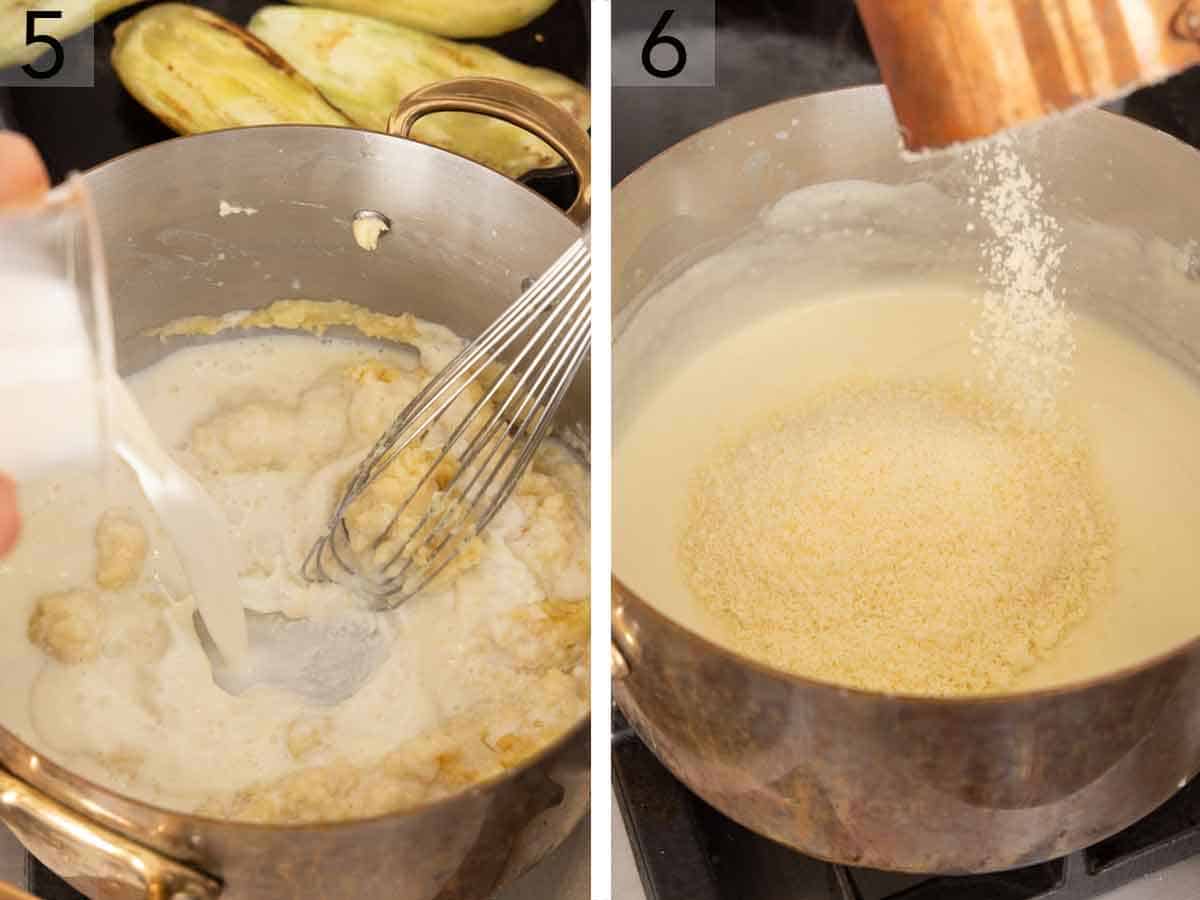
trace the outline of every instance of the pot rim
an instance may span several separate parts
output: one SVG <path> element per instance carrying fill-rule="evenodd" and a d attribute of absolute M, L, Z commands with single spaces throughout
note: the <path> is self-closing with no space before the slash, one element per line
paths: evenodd
<path fill-rule="evenodd" d="M 890 107 L 890 97 L 884 84 L 877 82 L 822 91 L 781 99 L 732 115 L 687 136 L 649 158 L 614 185 L 612 189 L 614 194 L 636 176 L 668 155 L 706 137 L 720 128 L 727 128 L 766 111 L 806 102 L 840 96 L 886 96 Z M 1085 104 L 1056 114 L 1056 118 L 1120 120 L 1130 126 L 1158 135 L 1192 154 L 1200 154 L 1200 149 L 1159 128 L 1102 107 Z M 985 144 L 987 139 L 973 141 L 917 153 L 901 149 L 906 161 L 916 162 L 951 155 L 966 147 Z M 1045 120 L 1036 120 L 1012 126 L 1006 133 L 1019 133 L 1037 128 Z M 300 126 L 305 127 L 339 127 L 335 126 Z M 281 127 L 277 126 L 255 126 L 260 127 Z"/>
<path fill-rule="evenodd" d="M 403 816 L 422 814 L 454 803 L 473 793 L 485 793 L 537 766 L 567 745 L 589 726 L 591 715 L 585 717 L 517 766 L 486 779 L 465 786 L 438 799 L 367 817 L 322 822 L 272 823 L 217 818 L 199 813 L 175 810 L 117 792 L 56 762 L 46 754 L 37 751 L 0 724 L 0 733 L 38 761 L 38 769 L 45 769 L 55 782 L 61 781 L 63 776 L 82 785 L 92 793 L 138 807 L 147 812 L 206 825 L 250 831 L 282 830 L 292 832 L 325 832 L 345 827 L 365 825 Z M 89 817 L 94 815 L 93 811 L 79 809 L 74 800 L 46 787 L 44 783 L 32 781 L 20 772 L 13 772 L 0 755 L 0 766 L 37 790 Z"/>
<path fill-rule="evenodd" d="M 868 701 L 893 700 L 924 707 L 979 707 L 1034 700 L 1049 700 L 1094 689 L 1100 689 L 1137 676 L 1167 663 L 1174 658 L 1188 655 L 1200 647 L 1200 634 L 1182 644 L 1139 661 L 1090 678 L 1021 691 L 1011 691 L 974 695 L 952 695 L 946 696 L 872 690 L 814 678 L 771 666 L 735 650 L 716 643 L 689 626 L 667 615 L 626 585 L 614 573 L 614 607 L 620 604 L 628 606 L 630 600 L 639 606 L 634 618 L 647 616 L 657 619 L 659 623 L 681 631 L 691 640 L 703 645 L 707 651 L 750 669 L 759 675 L 809 690 L 831 691 L 841 695 L 852 695 Z M 636 657 L 630 661 L 630 668 L 635 674 L 638 667 Z M 617 641 L 617 649 L 623 656 L 628 655 Z"/>
<path fill-rule="evenodd" d="M 321 832 L 369 824 L 408 815 L 423 814 L 440 807 L 451 805 L 472 794 L 485 793 L 537 766 L 558 752 L 590 727 L 590 702 L 587 714 L 518 765 L 493 776 L 462 787 L 440 798 L 372 816 L 324 822 L 270 823 L 225 819 L 168 808 L 115 791 L 58 763 L 48 754 L 38 751 L 0 723 L 0 733 L 46 770 L 53 783 L 76 781 L 93 794 L 137 807 L 149 813 L 183 819 L 192 823 L 251 831 Z M 486 172 L 496 180 L 533 195 L 552 209 L 572 228 L 579 229 L 560 208 L 526 185 L 459 154 L 411 139 L 352 127 L 297 124 L 273 124 L 230 128 L 190 135 L 180 135 L 114 156 L 81 173 L 85 178 L 97 174 L 138 154 L 182 141 L 199 142 L 213 135 L 226 135 L 236 132 L 275 130 L 298 130 L 328 132 L 346 132 L 404 142 L 423 149 L 419 151 L 446 155 Z M 12 772 L 15 776 L 71 807 L 78 809 L 72 798 L 63 796 L 40 781 L 34 782 L 19 772 Z M 1 755 L 0 766 L 12 771 Z M 83 815 L 92 816 L 94 812 L 82 810 Z"/>
<path fill-rule="evenodd" d="M 634 602 L 639 607 L 635 616 L 649 616 L 684 633 L 687 637 L 727 660 L 747 667 L 760 675 L 810 690 L 829 691 L 858 697 L 866 701 L 895 700 L 926 708 L 981 708 L 1028 700 L 1050 700 L 1094 689 L 1106 688 L 1200 650 L 1200 635 L 1196 635 L 1181 644 L 1125 666 L 1084 679 L 1022 691 L 1009 691 L 977 695 L 955 695 L 947 696 L 870 690 L 818 679 L 776 668 L 711 640 L 689 626 L 665 614 L 621 580 L 613 567 L 613 609 L 620 603 Z M 690 135 L 660 152 L 631 172 L 612 189 L 614 195 L 633 178 L 674 152 L 700 142 L 719 128 L 728 128 L 763 112 L 810 101 L 814 98 L 886 96 L 886 86 L 877 83 L 849 87 L 775 101 L 729 117 Z M 1200 159 L 1200 151 L 1161 129 L 1102 108 L 1089 106 L 1070 111 L 1072 117 L 1109 121 L 1121 120 L 1131 127 L 1166 139 Z M 637 662 L 634 658 L 630 663 L 631 673 L 636 674 Z M 1035 122 L 1011 130 L 1037 126 Z M 955 148 L 947 148 L 940 153 L 954 153 Z M 617 640 L 617 651 L 625 654 Z"/>

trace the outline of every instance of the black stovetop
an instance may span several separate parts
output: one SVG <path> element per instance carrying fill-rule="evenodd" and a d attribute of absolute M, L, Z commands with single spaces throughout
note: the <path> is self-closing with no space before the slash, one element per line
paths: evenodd
<path fill-rule="evenodd" d="M 716 0 L 717 67 L 714 87 L 616 87 L 613 92 L 613 181 L 618 182 L 651 157 L 696 132 L 732 116 L 772 102 L 811 93 L 879 82 L 880 75 L 852 0 Z M 1200 67 L 1178 75 L 1162 84 L 1135 93 L 1109 107 L 1172 134 L 1196 147 L 1200 144 L 1200 74 Z M 644 0 L 613 0 L 617 3 L 640 3 Z"/>
<path fill-rule="evenodd" d="M 26 890 L 41 900 L 87 900 L 59 878 L 30 854 L 26 854 Z"/>
<path fill-rule="evenodd" d="M 1068 858 L 1007 873 L 965 878 L 920 878 L 827 865 L 758 836 L 722 816 L 674 780 L 618 714 L 614 714 L 613 783 L 648 900 L 1042 900 L 1082 900 L 1100 897 L 1120 885 L 1200 853 L 1200 784 L 1193 783 L 1149 817 L 1116 836 Z M 851 0 L 717 0 L 717 66 L 715 87 L 623 87 L 613 90 L 613 179 L 617 182 L 653 156 L 699 130 L 731 116 L 784 98 L 878 81 L 880 76 Z M 1200 72 L 1198 67 L 1108 107 L 1200 147 Z"/>
<path fill-rule="evenodd" d="M 613 179 L 619 181 L 648 159 L 699 130 L 737 114 L 776 101 L 805 94 L 877 82 L 880 76 L 851 0 L 718 0 L 716 7 L 717 34 L 715 87 L 675 87 L 664 84 L 650 87 L 616 87 L 613 93 Z M 617 3 L 639 3 L 643 0 L 613 0 Z"/>

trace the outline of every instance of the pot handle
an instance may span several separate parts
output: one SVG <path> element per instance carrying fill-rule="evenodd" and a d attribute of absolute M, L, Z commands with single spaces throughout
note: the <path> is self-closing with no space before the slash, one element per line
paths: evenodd
<path fill-rule="evenodd" d="M 389 119 L 387 133 L 408 138 L 417 121 L 428 115 L 441 112 L 463 112 L 484 115 L 499 119 L 532 133 L 550 145 L 575 170 L 579 183 L 578 194 L 565 215 L 581 227 L 590 218 L 591 185 L 590 138 L 572 115 L 556 103 L 536 92 L 521 85 L 501 79 L 477 77 L 456 79 L 432 84 L 417 90 L 402 100 Z"/>
<path fill-rule="evenodd" d="M 221 884 L 211 877 L 148 848 L 96 823 L 54 800 L 0 767 L 0 817 L 26 846 L 39 855 L 70 866 L 71 877 L 104 884 L 108 889 L 104 896 L 134 896 L 140 894 L 148 900 L 215 900 L 221 893 Z M 37 900 L 25 893 L 0 882 L 0 900 Z"/>

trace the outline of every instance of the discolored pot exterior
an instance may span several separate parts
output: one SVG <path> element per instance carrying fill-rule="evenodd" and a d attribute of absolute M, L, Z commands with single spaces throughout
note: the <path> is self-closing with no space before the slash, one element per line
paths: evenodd
<path fill-rule="evenodd" d="M 905 698 L 845 689 L 786 676 L 724 651 L 661 615 L 618 584 L 614 586 L 618 646 L 630 672 L 613 686 L 618 704 L 650 748 L 676 776 L 711 805 L 760 834 L 826 860 L 880 869 L 951 874 L 1007 869 L 1061 856 L 1115 833 L 1160 805 L 1200 768 L 1200 652 L 1181 653 L 1127 675 L 1085 687 L 1009 698 L 950 700 Z"/>
<path fill-rule="evenodd" d="M 973 873 L 1010 868 L 1061 856 L 1112 834 L 1152 811 L 1200 770 L 1200 642 L 1094 681 L 1052 690 L 976 699 L 913 698 L 847 689 L 782 673 L 735 654 L 675 621 L 622 581 L 619 560 L 614 564 L 613 609 L 614 697 L 642 739 L 675 775 L 704 800 L 750 829 L 813 856 L 844 864 L 918 873 Z M 936 158 L 908 164 L 899 157 L 897 127 L 882 87 L 865 87 L 785 101 L 738 116 L 679 143 L 631 175 L 614 191 L 614 400 L 619 440 L 624 371 L 637 373 L 648 361 L 622 347 L 636 315 L 664 282 L 735 236 L 781 195 L 804 186 L 846 178 L 902 184 L 946 171 Z M 1200 198 L 1177 188 L 1200 177 L 1200 154 L 1164 135 L 1108 113 L 1085 112 L 1022 144 L 1058 191 L 1051 195 L 1082 220 L 1109 222 L 1186 247 L 1200 216 Z M 1200 287 L 1194 282 L 1168 304 L 1126 285 L 1104 292 L 1123 276 L 1107 268 L 1100 249 L 1094 265 L 1068 264 L 1073 298 L 1095 285 L 1096 304 L 1195 375 L 1200 354 Z M 950 244 L 933 244 L 931 271 L 936 271 Z"/>
<path fill-rule="evenodd" d="M 140 864 L 131 865 L 65 829 L 13 812 L 9 798 L 0 801 L 0 817 L 41 861 L 93 900 L 130 900 L 147 897 L 175 900 L 208 900 L 219 893 L 204 893 L 204 875 L 216 880 L 221 898 L 308 897 L 396 900 L 482 900 L 528 869 L 570 834 L 586 812 L 588 802 L 589 740 L 581 726 L 525 769 L 437 804 L 368 820 L 309 826 L 273 826 L 232 823 L 163 811 L 118 795 L 75 776 L 0 730 L 0 777 L 10 772 L 17 782 L 77 813 L 86 833 L 108 830 L 131 841 Z M 157 871 L 160 854 L 183 865 L 192 879 L 159 878 L 156 886 L 148 885 L 143 870 Z M 192 892 L 175 897 L 186 881 Z M 0 783 L 0 795 L 10 787 Z"/>

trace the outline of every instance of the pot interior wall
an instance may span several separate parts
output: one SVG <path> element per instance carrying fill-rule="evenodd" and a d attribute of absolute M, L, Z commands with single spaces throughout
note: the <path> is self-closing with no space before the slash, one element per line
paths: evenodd
<path fill-rule="evenodd" d="M 978 179 L 971 158 L 953 150 L 911 161 L 901 157 L 887 94 L 878 86 L 822 94 L 777 104 L 731 119 L 674 147 L 619 184 L 614 195 L 614 297 L 618 426 L 636 405 L 637 387 L 645 387 L 646 337 L 695 339 L 698 302 L 687 306 L 688 329 L 679 329 L 678 310 L 639 313 L 649 299 L 691 266 L 734 242 L 769 208 L 787 193 L 828 183 L 861 180 L 882 185 L 927 185 L 937 190 L 897 191 L 893 205 L 863 195 L 834 202 L 816 190 L 793 201 L 811 210 L 810 256 L 788 261 L 805 280 L 796 282 L 796 301 L 815 300 L 835 289 L 886 277 L 941 278 L 979 284 L 981 230 L 967 230 L 980 220 L 967 202 Z M 1200 246 L 1197 242 L 1200 196 L 1181 188 L 1196 177 L 1200 161 L 1195 151 L 1165 134 L 1112 114 L 1086 110 L 1047 125 L 1012 133 L 1012 147 L 1045 191 L 1043 206 L 1063 227 L 1064 252 L 1059 287 L 1070 306 L 1129 327 L 1153 348 L 1195 373 L 1200 365 Z M 738 308 L 710 311 L 745 321 L 760 312 L 739 298 Z"/>
<path fill-rule="evenodd" d="M 398 138 L 355 130 L 306 126 L 281 126 L 220 132 L 161 143 L 103 165 L 87 176 L 97 201 L 110 272 L 120 368 L 138 370 L 172 349 L 143 331 L 179 317 L 258 307 L 281 298 L 342 299 L 385 313 L 411 312 L 469 337 L 480 333 L 521 291 L 523 280 L 539 275 L 579 232 L 562 214 L 537 195 L 480 166 L 443 151 Z M 349 221 L 357 209 L 378 209 L 393 223 L 376 252 L 365 252 L 353 240 Z M 588 418 L 586 369 L 568 397 L 563 420 L 578 424 Z M 246 211 L 220 215 L 222 202 Z"/>

